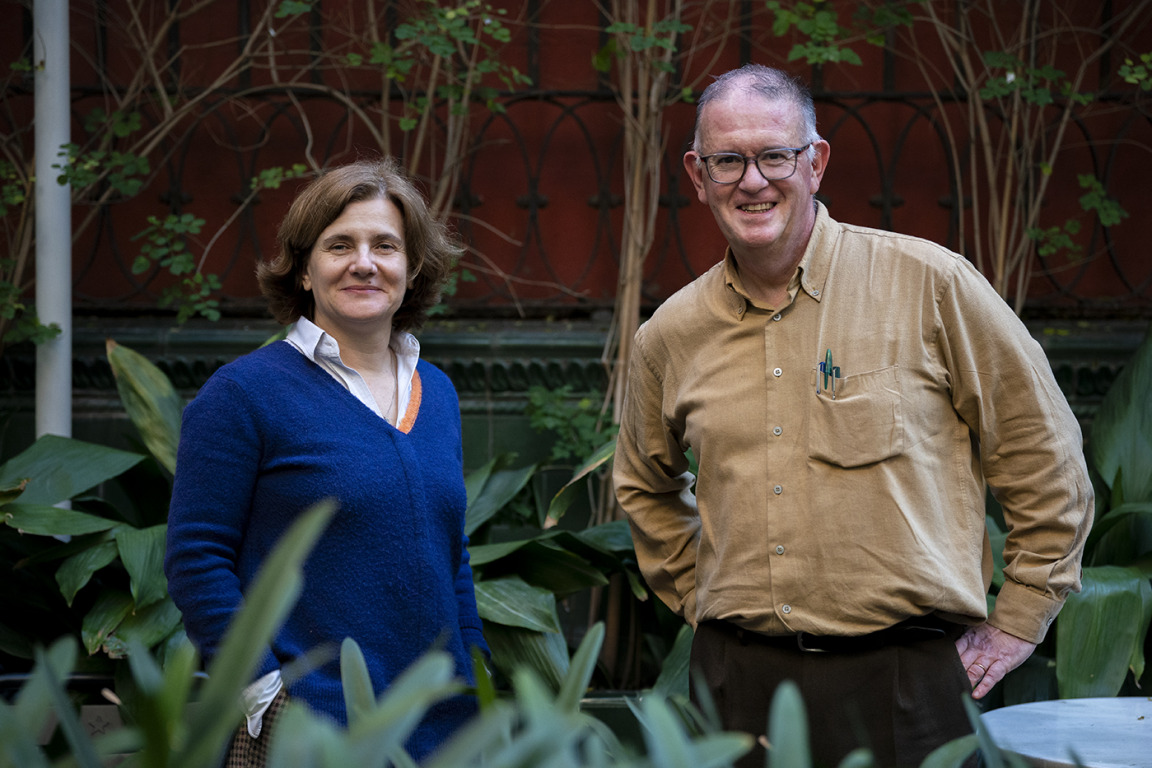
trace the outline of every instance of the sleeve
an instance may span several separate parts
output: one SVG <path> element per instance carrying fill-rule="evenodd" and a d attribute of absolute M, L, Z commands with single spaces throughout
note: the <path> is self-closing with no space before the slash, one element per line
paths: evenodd
<path fill-rule="evenodd" d="M 491 652 L 484 637 L 482 622 L 478 615 L 473 578 L 468 550 L 468 537 L 462 536 L 461 560 L 455 581 L 455 588 L 461 634 L 466 650 L 477 646 L 487 659 L 491 659 Z"/>
<path fill-rule="evenodd" d="M 1004 301 L 968 262 L 958 258 L 957 271 L 944 289 L 939 304 L 942 342 L 952 390 L 953 404 L 978 441 L 979 457 L 984 476 L 995 498 L 1002 504 L 1008 533 L 1004 551 L 1006 579 L 988 623 L 1032 643 L 1042 640 L 1069 592 L 1080 588 L 1080 563 L 1093 512 L 1093 491 L 1085 462 L 1080 427 L 1057 384 L 1044 351 Z"/>
<path fill-rule="evenodd" d="M 195 399 L 184 409 L 169 516 L 164 568 L 171 597 L 183 615 L 186 633 L 206 661 L 215 656 L 231 620 L 243 602 L 242 583 L 238 565 L 261 457 L 261 445 L 255 420 L 247 408 L 240 386 L 217 375 L 206 383 Z M 280 667 L 268 648 L 254 677 L 258 678 Z"/>
<path fill-rule="evenodd" d="M 690 491 L 695 478 L 689 471 L 684 446 L 664 418 L 665 384 L 648 363 L 647 344 L 650 340 L 650 325 L 645 325 L 636 333 L 614 461 L 613 478 L 617 499 L 629 519 L 639 566 L 648 584 L 667 606 L 694 627 L 696 623 L 695 574 L 700 523 L 695 497 Z"/>

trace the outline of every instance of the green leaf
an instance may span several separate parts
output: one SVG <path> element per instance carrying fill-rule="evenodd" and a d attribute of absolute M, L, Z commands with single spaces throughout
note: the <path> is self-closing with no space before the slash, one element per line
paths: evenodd
<path fill-rule="evenodd" d="M 1123 500 L 1129 502 L 1152 501 L 1152 333 L 1149 333 L 1117 377 L 1105 396 L 1092 422 L 1088 451 L 1093 466 L 1114 493 L 1119 491 Z"/>
<path fill-rule="evenodd" d="M 992 585 L 998 588 L 1003 586 L 1005 579 L 1004 573 L 1005 563 L 1003 552 L 1008 533 L 1001 530 L 996 521 L 991 515 L 986 515 L 985 521 L 993 558 L 993 566 Z"/>
<path fill-rule="evenodd" d="M 607 579 L 602 570 L 581 557 L 559 546 L 546 534 L 540 538 L 518 542 L 477 547 L 481 559 L 476 563 L 486 565 L 481 583 L 502 575 L 515 575 L 530 584 L 561 596 L 565 596 L 587 588 L 607 584 Z M 492 549 L 506 549 L 507 553 L 497 561 L 484 561 Z"/>
<path fill-rule="evenodd" d="M 543 632 L 492 623 L 485 623 L 484 634 L 490 648 L 494 665 L 508 677 L 512 677 L 518 669 L 525 667 L 532 668 L 554 691 L 559 690 L 570 664 L 567 645 L 563 636 L 555 632 Z"/>
<path fill-rule="evenodd" d="M 589 685 L 605 636 L 605 628 L 602 622 L 596 622 L 588 630 L 570 661 L 569 669 L 558 692 L 555 704 L 561 710 L 573 714 L 579 711 L 580 701 Z"/>
<path fill-rule="evenodd" d="M 578 497 L 589 476 L 614 457 L 616 441 L 612 440 L 599 447 L 589 459 L 576 469 L 573 476 L 554 497 L 549 507 L 548 516 L 551 520 L 558 521 Z"/>
<path fill-rule="evenodd" d="M 299 516 L 264 563 L 256 579 L 246 593 L 244 606 L 234 618 L 217 653 L 208 666 L 208 679 L 201 692 L 199 706 L 193 714 L 183 751 L 174 758 L 173 764 L 193 766 L 212 765 L 218 759 L 217 746 L 224 743 L 235 727 L 238 702 L 242 689 L 248 685 L 273 635 L 279 628 L 299 596 L 303 579 L 302 564 L 336 510 L 335 502 L 328 501 L 315 505 Z"/>
<path fill-rule="evenodd" d="M 392 682 L 377 703 L 362 713 L 355 725 L 350 722 L 348 735 L 355 748 L 353 754 L 361 756 L 352 763 L 359 765 L 383 764 L 377 756 L 387 755 L 393 765 L 405 765 L 406 753 L 402 753 L 404 743 L 431 706 L 449 696 L 460 692 L 461 686 L 454 678 L 454 663 L 449 655 L 441 651 L 432 651 L 423 655 Z"/>
<path fill-rule="evenodd" d="M 1057 622 L 1057 677 L 1061 698 L 1114 697 L 1119 691 L 1130 668 L 1138 680 L 1144 669 L 1143 645 L 1152 615 L 1152 587 L 1146 574 L 1135 568 L 1106 566 L 1083 568 L 1082 592 L 1069 595 Z"/>
<path fill-rule="evenodd" d="M 126 525 L 116 529 L 116 541 L 121 559 L 130 577 L 131 591 L 138 609 L 161 600 L 167 595 L 167 587 L 163 567 L 166 543 L 166 525 L 158 525 L 140 530 Z"/>
<path fill-rule="evenodd" d="M 25 533 L 47 536 L 64 536 L 89 534 L 111 529 L 117 525 L 115 521 L 78 511 L 58 507 L 26 504 L 21 503 L 6 505 L 0 513 L 0 519 L 9 526 Z"/>
<path fill-rule="evenodd" d="M 693 632 L 690 625 L 685 624 L 678 633 L 672 648 L 661 664 L 661 670 L 653 688 L 655 692 L 667 698 L 673 698 L 687 700 L 689 695 L 689 669 Z"/>
<path fill-rule="evenodd" d="M 812 765 L 810 751 L 808 726 L 806 714 L 799 688 L 789 679 L 778 686 L 771 703 L 768 720 L 768 737 L 771 747 L 768 751 L 768 760 L 767 764 L 769 768 L 808 768 Z"/>
<path fill-rule="evenodd" d="M 106 344 L 107 356 L 115 378 L 118 392 L 125 409 L 152 455 L 170 472 L 174 474 L 184 400 L 175 390 L 167 376 L 144 356 L 109 339 Z"/>
<path fill-rule="evenodd" d="M 95 572 L 115 561 L 118 552 L 116 542 L 109 540 L 96 541 L 92 546 L 66 559 L 57 571 L 55 577 L 61 592 L 69 606 L 71 606 L 76 593 L 87 584 Z"/>
<path fill-rule="evenodd" d="M 133 602 L 129 594 L 116 590 L 105 589 L 82 621 L 81 638 L 88 653 L 95 654 L 123 621 L 131 614 Z"/>
<path fill-rule="evenodd" d="M 617 56 L 617 46 L 616 39 L 613 37 L 608 39 L 605 45 L 593 54 L 592 61 L 592 65 L 594 70 L 601 73 L 608 73 L 611 68 L 612 62 Z"/>
<path fill-rule="evenodd" d="M 143 455 L 49 434 L 45 434 L 27 449 L 0 466 L 0 487 L 13 487 L 27 477 L 28 483 L 20 500 L 25 505 L 53 505 L 72 498 L 96 486 L 121 474 L 144 459 Z"/>
<path fill-rule="evenodd" d="M 144 648 L 149 648 L 159 643 L 174 632 L 181 624 L 181 614 L 169 597 L 130 613 L 114 630 L 104 643 L 105 650 L 113 657 L 128 656 L 131 648 L 135 645 Z"/>
<path fill-rule="evenodd" d="M 21 687 L 15 698 L 14 706 L 0 708 L 0 738 L 7 748 L 18 743 L 23 749 L 23 759 L 13 761 L 10 765 L 48 765 L 37 744 L 38 737 L 53 716 L 53 688 L 60 687 L 60 681 L 75 668 L 77 657 L 77 646 L 73 637 L 61 637 L 45 652 L 39 648 L 36 654 L 36 663 L 27 682 Z"/>
<path fill-rule="evenodd" d="M 470 489 L 469 502 L 466 512 L 465 534 L 470 535 L 491 518 L 508 503 L 529 483 L 538 466 L 533 464 L 519 469 L 506 469 L 492 468 L 487 471 L 481 484 L 477 488 L 474 483 Z"/>
<path fill-rule="evenodd" d="M 359 645 L 350 637 L 346 637 L 342 642 L 340 656 L 341 677 L 347 715 L 350 728 L 355 727 L 359 722 L 375 705 L 375 695 L 366 662 Z"/>
<path fill-rule="evenodd" d="M 486 621 L 509 626 L 519 627 L 542 632 L 560 632 L 560 626 L 554 595 L 551 591 L 530 585 L 518 576 L 510 576 L 505 578 L 478 581 L 475 585 L 477 606 L 480 617 Z"/>
<path fill-rule="evenodd" d="M 21 496 L 27 484 L 28 478 L 23 478 L 17 483 L 4 487 L 0 487 L 0 507 L 5 506 Z"/>
<path fill-rule="evenodd" d="M 974 733 L 950 741 L 932 751 L 921 764 L 919 768 L 964 768 L 968 759 L 979 747 L 978 735 Z"/>

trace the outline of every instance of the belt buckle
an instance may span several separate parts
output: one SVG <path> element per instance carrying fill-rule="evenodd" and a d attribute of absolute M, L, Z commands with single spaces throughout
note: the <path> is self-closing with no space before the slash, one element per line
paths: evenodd
<path fill-rule="evenodd" d="M 799 632 L 796 636 L 797 645 L 800 651 L 807 653 L 824 653 L 828 652 L 826 648 L 813 647 L 805 644 L 805 636 L 809 633 L 803 632 Z"/>

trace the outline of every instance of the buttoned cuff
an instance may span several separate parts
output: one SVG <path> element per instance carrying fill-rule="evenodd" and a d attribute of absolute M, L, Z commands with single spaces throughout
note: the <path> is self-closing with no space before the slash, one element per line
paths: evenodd
<path fill-rule="evenodd" d="M 1013 581 L 1005 581 L 996 599 L 994 610 L 988 620 L 989 625 L 1027 641 L 1038 644 L 1043 640 L 1063 605 L 1063 600 L 1057 600 L 1048 595 Z"/>

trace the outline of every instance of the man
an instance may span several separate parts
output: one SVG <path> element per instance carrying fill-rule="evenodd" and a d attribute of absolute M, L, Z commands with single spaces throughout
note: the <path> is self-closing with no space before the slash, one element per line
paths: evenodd
<path fill-rule="evenodd" d="M 1078 428 L 1040 347 L 983 278 L 960 256 L 925 240 L 837 223 L 814 197 L 828 164 L 831 146 L 817 134 L 812 99 L 806 88 L 777 70 L 751 65 L 719 77 L 699 99 L 695 143 L 683 160 L 701 201 L 709 205 L 729 247 L 723 261 L 669 299 L 638 332 L 615 462 L 616 495 L 630 519 L 640 565 L 652 590 L 696 628 L 692 655 L 726 727 L 763 735 L 772 694 L 781 680 L 796 680 L 806 701 L 816 761 L 831 765 L 856 746 L 870 747 L 881 765 L 917 765 L 933 748 L 971 731 L 961 699 L 969 692 L 979 699 L 1033 651 L 1079 578 L 1079 562 L 1091 515 L 1092 499 Z M 985 530 L 985 480 L 1002 503 L 1011 533 L 1004 548 L 1006 582 L 989 617 L 986 600 L 993 560 Z M 700 464 L 697 477 L 688 472 L 689 448 Z M 742 765 L 764 765 L 759 748 Z"/>

